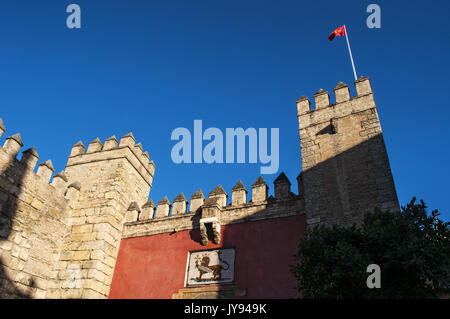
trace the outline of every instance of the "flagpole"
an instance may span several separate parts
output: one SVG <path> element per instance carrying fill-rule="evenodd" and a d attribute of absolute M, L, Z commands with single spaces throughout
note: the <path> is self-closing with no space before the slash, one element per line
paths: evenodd
<path fill-rule="evenodd" d="M 344 23 L 344 26 L 346 37 L 348 47 L 350 56 L 353 69 L 355 80 L 355 81 L 357 80 L 357 76 L 355 68 L 353 59 L 351 50 L 348 37 L 348 33 L 345 25 Z"/>

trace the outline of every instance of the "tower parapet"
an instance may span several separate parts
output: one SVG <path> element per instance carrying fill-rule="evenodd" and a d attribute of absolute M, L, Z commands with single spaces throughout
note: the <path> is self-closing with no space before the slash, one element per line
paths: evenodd
<path fill-rule="evenodd" d="M 358 94 L 356 97 L 350 98 L 348 86 L 344 82 L 339 82 L 334 89 L 336 103 L 331 104 L 328 93 L 325 90 L 321 89 L 314 95 L 315 104 L 315 108 L 313 109 L 309 100 L 307 97 L 303 96 L 297 100 L 297 114 L 299 122 L 299 129 L 301 130 L 305 128 L 327 122 L 334 118 L 339 118 L 347 116 L 353 113 L 357 113 L 365 110 L 376 109 L 376 106 L 374 101 L 369 78 L 361 76 L 355 83 L 355 86 Z M 305 140 L 301 138 L 301 143 Z"/>
<path fill-rule="evenodd" d="M 85 152 L 85 147 L 81 141 L 74 145 L 73 147 L 66 166 L 66 171 L 70 172 L 76 170 L 72 168 L 80 165 L 104 161 L 112 162 L 116 160 L 125 159 L 141 177 L 147 185 L 148 191 L 142 193 L 147 193 L 147 198 L 151 187 L 154 174 L 155 165 L 149 158 L 148 153 L 143 156 L 141 145 L 136 147 L 135 143 L 135 139 L 131 132 L 121 138 L 119 146 L 117 146 L 117 139 L 113 136 L 106 141 L 104 146 L 98 138 L 90 143 L 87 152 Z"/>

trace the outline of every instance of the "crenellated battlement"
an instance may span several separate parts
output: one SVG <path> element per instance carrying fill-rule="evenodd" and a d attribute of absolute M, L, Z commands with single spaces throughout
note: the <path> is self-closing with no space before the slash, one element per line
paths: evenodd
<path fill-rule="evenodd" d="M 166 195 L 159 201 L 156 207 L 151 199 L 139 209 L 134 203 L 130 204 L 127 215 L 127 222 L 124 229 L 123 236 L 128 237 L 141 236 L 143 231 L 147 234 L 152 234 L 196 228 L 201 226 L 201 221 L 211 222 L 215 220 L 221 225 L 245 221 L 278 217 L 304 213 L 303 209 L 304 205 L 302 198 L 290 191 L 290 183 L 285 174 L 281 173 L 274 183 L 274 196 L 268 196 L 268 186 L 261 176 L 252 185 L 252 199 L 247 202 L 247 191 L 241 180 L 231 189 L 231 202 L 228 202 L 228 194 L 220 184 L 210 192 L 206 199 L 200 188 L 190 197 L 191 203 L 187 199 L 182 192 L 171 202 Z M 280 212 L 279 207 L 293 206 L 293 209 Z"/>
<path fill-rule="evenodd" d="M 55 279 L 55 264 L 63 237 L 70 227 L 69 212 L 78 199 L 81 185 L 73 181 L 69 186 L 69 180 L 61 173 L 57 174 L 49 184 L 54 171 L 51 160 L 43 162 L 35 169 L 39 159 L 38 153 L 34 147 L 24 150 L 19 161 L 17 156 L 24 145 L 20 134 L 15 134 L 6 138 L 4 145 L 0 149 L 0 253 L 2 261 L 2 284 L 5 284 L 5 277 L 9 280 L 8 287 L 17 287 L 6 292 L 0 289 L 0 297 L 5 298 L 13 298 L 19 295 L 34 298 L 44 298 L 46 294 L 46 289 Z M 2 120 L 0 119 L 0 137 L 6 130 Z"/>
<path fill-rule="evenodd" d="M 149 216 L 145 219 L 155 219 L 189 213 L 194 213 L 204 204 L 206 199 L 212 198 L 216 199 L 217 204 L 222 208 L 226 208 L 248 206 L 281 200 L 288 198 L 293 198 L 297 196 L 290 191 L 290 182 L 284 173 L 281 173 L 274 182 L 275 192 L 275 196 L 268 197 L 268 187 L 265 181 L 260 176 L 252 186 L 252 192 L 253 198 L 247 203 L 247 191 L 241 180 L 231 189 L 232 199 L 228 204 L 228 195 L 220 184 L 209 193 L 207 198 L 205 198 L 201 189 L 199 189 L 190 197 L 191 201 L 191 206 L 182 192 L 171 202 L 166 195 L 154 207 L 153 200 L 150 200 L 140 208 L 150 206 L 157 209 L 154 216 Z M 136 217 L 134 221 L 137 221 L 137 215 Z M 139 220 L 145 220 L 140 217 Z"/>
<path fill-rule="evenodd" d="M 17 179 L 21 179 L 21 184 L 26 190 L 28 185 L 39 185 L 39 187 L 50 190 L 52 193 L 55 188 L 57 193 L 68 199 L 67 194 L 69 182 L 63 171 L 57 174 L 50 183 L 54 170 L 51 160 L 48 160 L 39 164 L 36 173 L 35 169 L 40 157 L 36 149 L 32 147 L 22 152 L 20 160 L 16 158 L 24 144 L 20 132 L 10 136 L 6 137 L 3 147 L 0 147 L 0 168 L 4 177 L 13 184 L 18 183 Z M 6 132 L 5 125 L 0 117 L 0 136 Z M 61 183 L 61 176 L 64 176 L 63 181 Z"/>
<path fill-rule="evenodd" d="M 120 159 L 126 159 L 142 177 L 151 188 L 155 170 L 155 164 L 149 157 L 148 152 L 144 152 L 143 148 L 141 143 L 136 144 L 136 141 L 132 133 L 129 133 L 122 137 L 119 142 L 115 136 L 113 136 L 107 139 L 103 145 L 98 137 L 88 144 L 87 150 L 83 143 L 80 141 L 73 146 L 66 167 L 67 168 L 83 164 L 101 161 L 110 161 Z"/>
<path fill-rule="evenodd" d="M 299 130 L 310 126 L 328 122 L 333 118 L 338 118 L 346 116 L 350 114 L 359 112 L 376 107 L 374 101 L 370 82 L 369 78 L 361 76 L 355 83 L 357 94 L 355 97 L 350 97 L 349 86 L 341 81 L 335 86 L 334 90 L 335 103 L 330 103 L 330 97 L 328 92 L 320 88 L 314 95 L 314 104 L 315 108 L 313 108 L 309 99 L 305 96 L 300 97 L 297 101 L 297 115 L 299 119 Z"/>

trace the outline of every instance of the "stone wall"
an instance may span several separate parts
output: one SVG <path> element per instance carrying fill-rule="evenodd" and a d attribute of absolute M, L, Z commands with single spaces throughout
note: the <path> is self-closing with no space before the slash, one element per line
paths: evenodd
<path fill-rule="evenodd" d="M 19 134 L 7 138 L 4 146 L 0 148 L 0 298 L 45 298 L 47 288 L 55 278 L 54 266 L 61 247 L 61 239 L 67 230 L 67 221 L 64 213 L 71 200 L 63 195 L 67 189 L 59 183 L 59 178 L 55 178 L 51 184 L 48 183 L 53 170 L 50 161 L 40 164 L 37 175 L 33 170 L 38 160 L 39 156 L 34 148 L 24 151 L 20 161 L 15 158 L 23 144 Z M 5 131 L 0 119 L 0 136 Z"/>

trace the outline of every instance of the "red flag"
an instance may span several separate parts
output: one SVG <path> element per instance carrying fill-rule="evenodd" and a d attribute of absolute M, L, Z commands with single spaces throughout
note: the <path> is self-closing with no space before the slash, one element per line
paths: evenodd
<path fill-rule="evenodd" d="M 335 36 L 345 36 L 346 34 L 345 26 L 341 26 L 333 31 L 328 38 L 329 41 L 331 41 L 333 40 Z"/>

